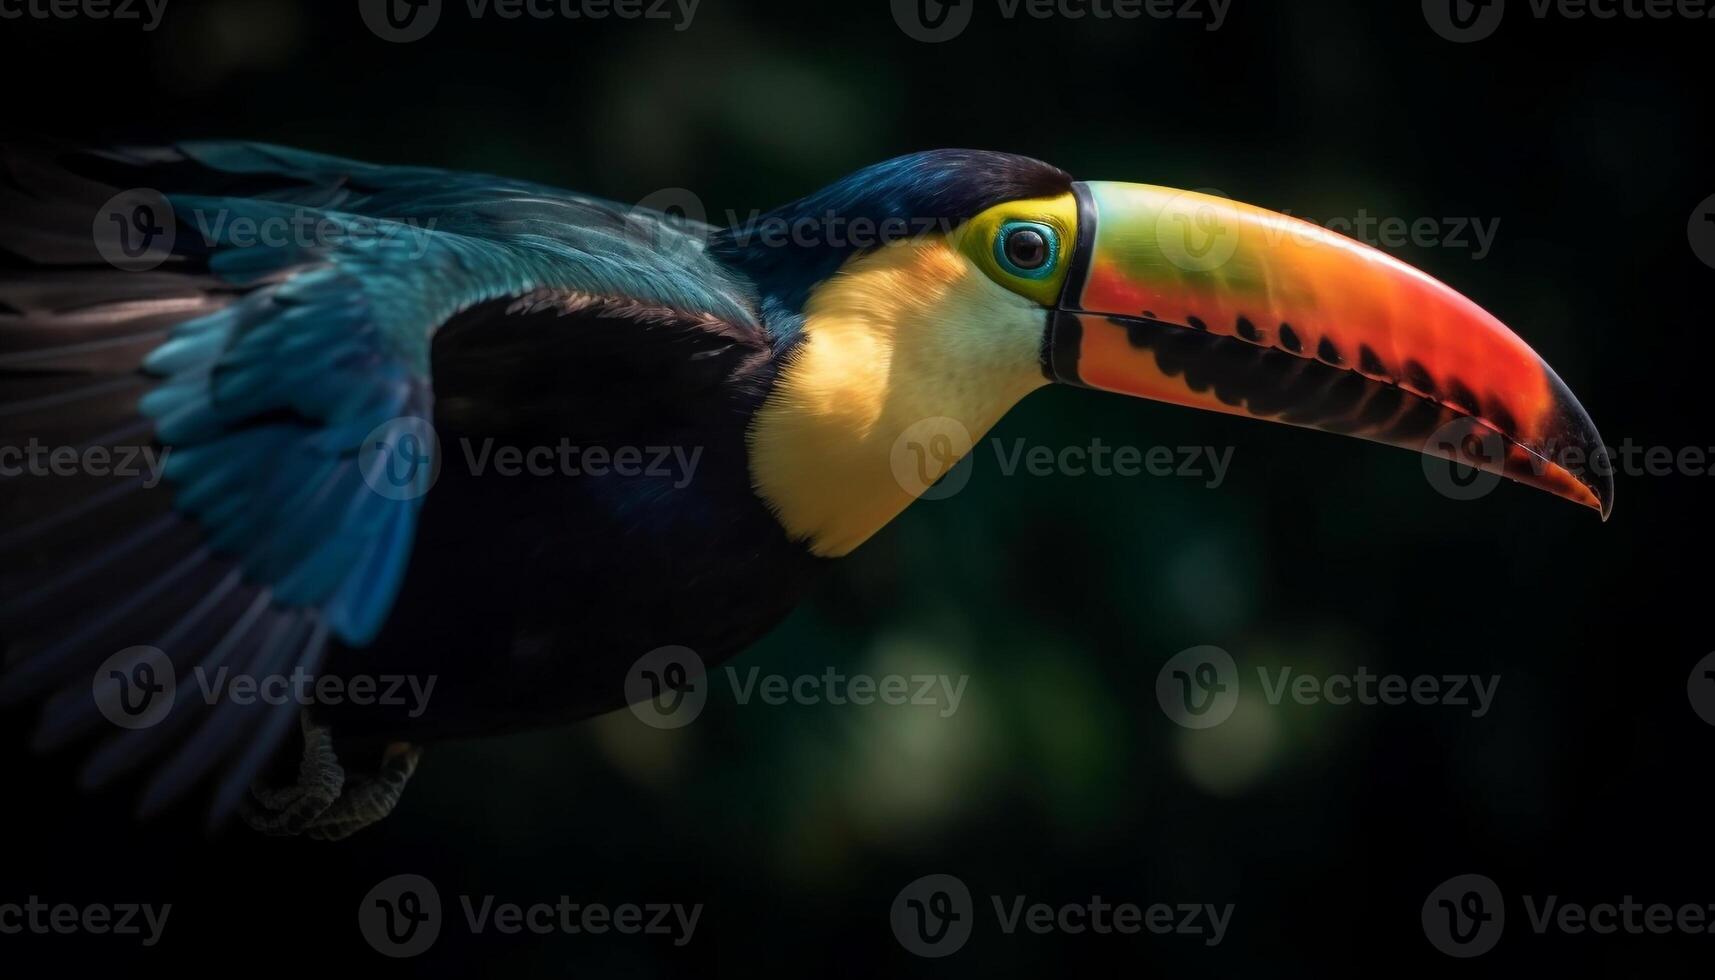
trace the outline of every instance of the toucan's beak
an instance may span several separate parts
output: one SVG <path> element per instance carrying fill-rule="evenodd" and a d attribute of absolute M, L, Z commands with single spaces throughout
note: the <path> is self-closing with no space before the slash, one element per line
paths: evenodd
<path fill-rule="evenodd" d="M 1596 508 L 1606 518 L 1614 501 L 1611 468 L 1591 418 L 1549 366 L 1502 323 L 1456 291 L 1380 251 L 1306 222 L 1209 195 L 1144 185 L 1093 182 L 1074 185 L 1079 204 L 1077 249 L 1045 349 L 1046 370 L 1057 380 L 1190 406 L 1344 433 L 1455 459 Z"/>

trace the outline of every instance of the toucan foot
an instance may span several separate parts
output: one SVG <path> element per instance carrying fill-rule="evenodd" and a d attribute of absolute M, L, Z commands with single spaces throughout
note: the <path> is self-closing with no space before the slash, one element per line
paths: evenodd
<path fill-rule="evenodd" d="M 386 747 L 379 769 L 372 774 L 347 772 L 334 751 L 332 728 L 316 722 L 307 711 L 302 715 L 303 749 L 294 784 L 273 787 L 262 780 L 253 783 L 246 798 L 240 803 L 240 815 L 253 830 L 272 836 L 304 836 L 320 840 L 341 840 L 387 817 L 396 806 L 421 757 L 421 748 L 399 741 Z"/>

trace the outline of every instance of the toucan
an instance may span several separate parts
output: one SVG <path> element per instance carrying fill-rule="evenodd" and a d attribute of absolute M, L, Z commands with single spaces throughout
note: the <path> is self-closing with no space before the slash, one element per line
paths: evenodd
<path fill-rule="evenodd" d="M 11 147 L 0 179 L 0 558 L 4 704 L 40 703 L 39 747 L 88 746 L 81 779 L 94 787 L 130 775 L 147 813 L 202 791 L 216 820 L 236 812 L 264 832 L 342 838 L 392 810 L 426 743 L 572 723 L 639 697 L 627 674 L 655 649 L 689 648 L 711 667 L 742 651 L 780 622 L 828 567 L 882 530 L 1030 392 L 1057 383 L 1320 429 L 1452 457 L 1609 514 L 1614 491 L 1595 426 L 1562 380 L 1519 336 L 1458 292 L 1388 255 L 1320 227 L 1214 195 L 1132 183 L 1085 181 L 1023 155 L 954 149 L 914 153 L 864 168 L 812 194 L 728 227 L 504 177 L 361 162 L 249 142 L 199 142 L 148 148 Z M 427 705 L 206 695 L 208 676 L 339 680 L 407 676 L 437 681 Z M 176 676 L 179 694 L 149 725 L 111 725 L 101 706 L 158 692 Z"/>

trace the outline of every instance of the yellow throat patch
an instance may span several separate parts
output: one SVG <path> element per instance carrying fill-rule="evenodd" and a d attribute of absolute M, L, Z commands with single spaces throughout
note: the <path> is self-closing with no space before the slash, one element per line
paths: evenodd
<path fill-rule="evenodd" d="M 1038 281 L 1012 281 L 992 262 L 992 238 L 1002 222 L 1020 214 L 1056 225 L 1068 251 L 1075 240 L 1075 204 L 1069 196 L 1002 205 L 972 219 L 950 236 L 927 236 L 891 244 L 855 258 L 813 293 L 805 305 L 804 335 L 749 432 L 752 482 L 788 531 L 822 557 L 845 555 L 876 533 L 953 466 L 1024 396 L 1047 382 L 1039 363 L 1048 310 L 1058 296 L 1065 269 Z"/>

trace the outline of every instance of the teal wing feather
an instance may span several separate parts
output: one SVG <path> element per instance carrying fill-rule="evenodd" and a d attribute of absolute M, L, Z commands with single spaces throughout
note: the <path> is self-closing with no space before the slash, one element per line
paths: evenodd
<path fill-rule="evenodd" d="M 165 455 L 171 520 L 138 503 L 136 487 L 101 486 L 82 494 L 12 504 L 0 549 L 38 584 L 0 606 L 13 662 L 0 679 L 0 700 L 16 700 L 69 684 L 44 717 L 43 741 L 56 745 L 100 725 L 89 705 L 87 671 L 113 650 L 168 637 L 184 646 L 167 652 L 178 670 L 214 662 L 254 673 L 318 664 L 328 637 L 361 647 L 385 624 L 410 554 L 421 495 L 377 490 L 378 467 L 421 450 L 405 442 L 425 430 L 397 420 L 433 418 L 430 342 L 437 327 L 462 310 L 497 299 L 551 291 L 636 300 L 760 331 L 744 284 L 702 250 L 707 228 L 527 182 L 423 168 L 378 166 L 252 143 L 189 143 L 165 149 L 106 152 L 66 162 L 74 178 L 27 160 L 9 158 L 0 209 L 26 217 L 0 225 L 0 377 L 15 394 L 0 396 L 0 437 L 11 443 L 50 434 L 68 446 L 151 434 Z M 288 727 L 280 717 L 222 707 L 209 713 L 148 790 L 151 803 L 168 802 L 223 758 L 229 769 L 216 809 L 228 806 Z M 171 203 L 178 236 L 173 257 L 155 272 L 134 274 L 96 267 L 79 243 L 102 196 L 122 187 L 157 187 Z M 192 708 L 175 704 L 176 725 L 125 735 L 90 767 L 97 782 L 191 728 Z M 56 612 L 117 588 L 141 598 L 68 633 Z M 99 548 L 70 548 L 77 527 L 112 526 Z M 170 572 L 179 588 L 149 591 Z M 62 422 L 83 432 L 53 433 Z M 181 523 L 196 533 L 174 538 Z"/>

